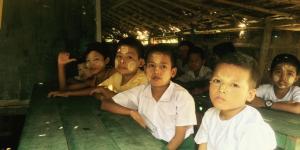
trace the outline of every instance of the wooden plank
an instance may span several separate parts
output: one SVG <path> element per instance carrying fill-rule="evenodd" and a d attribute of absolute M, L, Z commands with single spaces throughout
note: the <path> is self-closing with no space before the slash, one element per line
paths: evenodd
<path fill-rule="evenodd" d="M 100 119 L 97 119 L 97 116 L 93 113 L 96 108 L 97 104 L 90 102 L 93 100 L 82 98 L 70 98 L 70 99 L 59 102 L 59 106 L 60 115 L 62 119 L 64 129 L 66 137 L 69 147 L 69 149 L 73 150 L 95 150 L 99 149 L 112 150 L 118 150 L 120 149 L 110 136 Z"/>
<path fill-rule="evenodd" d="M 106 128 L 110 133 L 112 137 L 119 147 L 123 150 L 142 150 L 140 149 L 147 150 L 161 150 L 164 145 L 162 142 L 154 138 L 151 134 L 151 133 L 141 127 L 131 119 L 129 117 L 111 114 L 107 112 L 103 112 L 100 117 Z"/>
<path fill-rule="evenodd" d="M 3 10 L 3 0 L 0 0 L 0 30 L 2 26 L 2 22 Z"/>
<path fill-rule="evenodd" d="M 101 0 L 96 0 L 95 5 L 96 5 L 95 7 L 96 11 L 95 9 L 96 16 L 95 14 L 96 18 L 96 41 L 101 42 L 102 29 L 102 25 L 101 10 Z"/>
<path fill-rule="evenodd" d="M 20 143 L 18 149 L 21 150 L 48 149 L 46 150 L 64 150 L 68 149 L 67 142 L 65 138 L 64 132 L 62 129 L 62 123 L 60 118 L 59 113 L 54 101 L 43 97 L 38 93 L 41 91 L 37 91 L 32 95 L 34 95 L 31 102 L 25 122 L 21 137 Z"/>
<path fill-rule="evenodd" d="M 300 148 L 300 119 L 299 115 L 297 115 L 285 112 L 270 110 L 263 109 L 259 109 L 264 119 L 267 123 L 269 123 L 276 133 L 276 137 L 278 145 L 281 148 L 292 150 L 299 150 Z"/>
<path fill-rule="evenodd" d="M 263 39 L 260 51 L 259 60 L 259 68 L 260 66 L 259 70 L 261 74 L 261 75 L 266 74 L 267 74 L 267 66 L 268 68 L 266 60 L 268 54 L 272 36 L 272 27 L 270 19 L 267 18 L 265 22 L 264 36 Z"/>

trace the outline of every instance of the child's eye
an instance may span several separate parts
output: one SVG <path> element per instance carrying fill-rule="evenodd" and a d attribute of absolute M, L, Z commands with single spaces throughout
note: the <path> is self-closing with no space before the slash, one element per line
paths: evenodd
<path fill-rule="evenodd" d="M 128 59 L 133 59 L 133 57 L 132 56 L 128 56 Z"/>
<path fill-rule="evenodd" d="M 217 84 L 221 83 L 221 80 L 217 79 L 213 79 L 212 78 L 211 83 Z"/>
<path fill-rule="evenodd" d="M 281 71 L 280 70 L 276 70 L 275 69 L 274 74 L 281 74 Z"/>
<path fill-rule="evenodd" d="M 287 76 L 288 75 L 289 76 L 293 76 L 296 75 L 292 72 L 288 72 Z"/>
<path fill-rule="evenodd" d="M 146 67 L 153 68 L 155 67 L 155 65 L 150 63 L 146 65 L 148 66 Z"/>
<path fill-rule="evenodd" d="M 241 86 L 239 84 L 233 83 L 231 86 L 235 88 L 239 88 Z"/>
<path fill-rule="evenodd" d="M 167 69 L 167 66 L 165 65 L 160 66 L 163 68 L 161 69 Z"/>

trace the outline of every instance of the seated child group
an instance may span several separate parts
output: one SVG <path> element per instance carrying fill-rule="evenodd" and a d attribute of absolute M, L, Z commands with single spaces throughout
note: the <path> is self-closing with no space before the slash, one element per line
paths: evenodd
<path fill-rule="evenodd" d="M 164 144 L 163 149 L 200 150 L 267 150 L 276 149 L 277 145 L 274 131 L 269 124 L 265 122 L 257 108 L 270 109 L 274 111 L 283 111 L 295 114 L 300 114 L 300 88 L 297 83 L 299 77 L 300 65 L 298 58 L 292 54 L 284 53 L 277 54 L 272 60 L 268 71 L 268 82 L 262 82 L 256 59 L 237 50 L 232 42 L 221 43 L 215 46 L 209 56 L 206 50 L 186 41 L 181 41 L 176 49 L 161 44 L 144 47 L 139 40 L 129 37 L 120 40 L 113 51 L 106 44 L 94 42 L 87 45 L 82 58 L 72 58 L 69 52 L 63 51 L 58 54 L 57 62 L 58 74 L 58 90 L 49 92 L 47 97 L 91 96 L 101 101 L 100 109 L 113 113 L 128 116 L 135 120 L 139 125 L 150 130 L 152 135 Z M 205 111 L 204 117 L 197 117 L 197 95 L 209 94 L 208 100 L 212 106 Z M 78 75 L 70 80 L 67 74 L 67 64 L 77 63 Z"/>

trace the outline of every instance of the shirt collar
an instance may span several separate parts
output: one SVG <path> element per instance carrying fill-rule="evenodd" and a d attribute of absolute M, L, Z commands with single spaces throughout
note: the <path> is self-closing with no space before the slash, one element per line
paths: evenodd
<path fill-rule="evenodd" d="M 172 94 L 173 90 L 175 87 L 175 83 L 171 81 L 170 82 L 170 83 L 168 87 L 161 97 L 159 101 L 170 101 L 171 99 Z M 148 98 L 152 98 L 154 99 L 152 95 L 151 88 L 151 86 L 150 83 L 146 89 L 146 95 Z"/>

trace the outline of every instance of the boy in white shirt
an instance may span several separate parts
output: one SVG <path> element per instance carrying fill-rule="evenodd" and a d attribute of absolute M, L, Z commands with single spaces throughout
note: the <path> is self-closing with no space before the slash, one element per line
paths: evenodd
<path fill-rule="evenodd" d="M 247 106 L 245 102 L 253 100 L 255 96 L 255 88 L 258 77 L 255 62 L 249 63 L 243 56 L 236 53 L 233 53 L 224 58 L 217 63 L 211 80 L 209 90 L 210 98 L 214 106 L 205 113 L 200 127 L 195 138 L 196 143 L 199 144 L 199 150 L 254 150 L 270 150 L 276 148 L 276 141 L 274 132 L 270 126 L 265 122 L 259 112 L 251 106 Z"/>
<path fill-rule="evenodd" d="M 206 59 L 204 55 L 204 51 L 199 47 L 194 46 L 189 52 L 188 57 L 188 63 L 189 69 L 182 75 L 176 78 L 180 83 L 178 84 L 180 84 L 189 90 L 194 95 L 200 94 L 208 91 L 208 82 L 211 76 L 212 71 L 211 70 L 211 69 L 205 66 Z"/>
<path fill-rule="evenodd" d="M 273 60 L 271 66 L 271 74 L 270 76 L 272 80 L 272 84 L 268 84 L 260 85 L 257 90 L 255 99 L 252 101 L 251 105 L 255 107 L 265 107 L 271 109 L 275 109 L 289 112 L 291 113 L 300 114 L 300 87 L 293 85 L 298 81 L 299 77 L 300 63 L 298 59 L 293 55 L 284 53 L 276 56 Z"/>
<path fill-rule="evenodd" d="M 149 128 L 154 137 L 161 140 L 166 144 L 165 148 L 171 150 L 176 149 L 189 150 L 193 150 L 195 145 L 192 138 L 193 131 L 193 127 L 196 123 L 194 98 L 182 87 L 169 80 L 176 75 L 175 58 L 171 50 L 170 50 L 158 45 L 150 48 L 146 56 L 147 61 L 145 67 L 146 75 L 149 81 L 149 84 L 141 85 L 126 91 L 120 93 L 112 97 L 113 101 L 109 100 L 103 101 L 101 107 L 103 109 L 111 112 L 130 116 L 140 124 L 141 126 Z"/>

